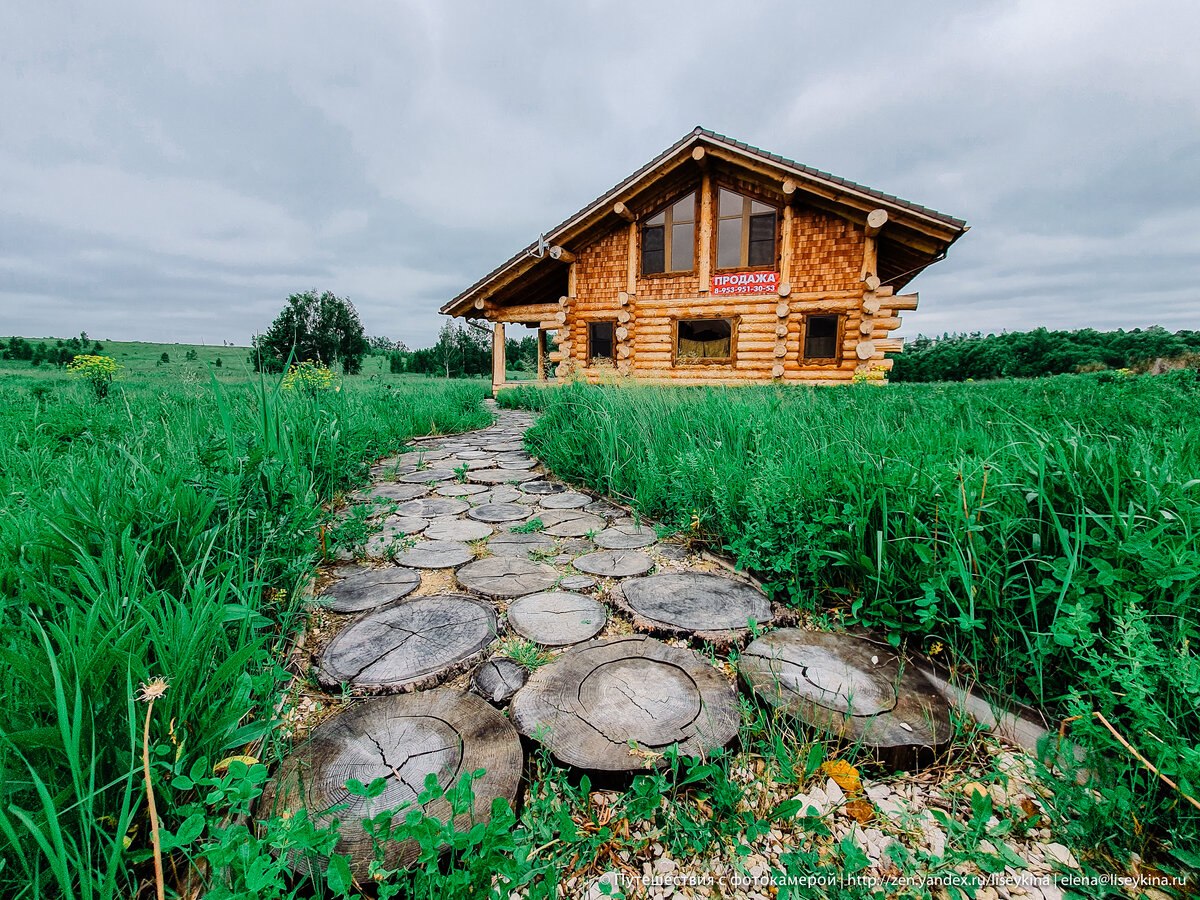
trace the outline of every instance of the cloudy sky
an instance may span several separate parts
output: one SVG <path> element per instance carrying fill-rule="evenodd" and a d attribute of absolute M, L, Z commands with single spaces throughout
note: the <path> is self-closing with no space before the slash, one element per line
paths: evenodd
<path fill-rule="evenodd" d="M 66 4 L 15 0 L 0 14 L 0 334 L 64 335 L 81 331 L 104 338 L 241 344 L 268 325 L 287 294 L 315 286 L 353 299 L 368 331 L 422 346 L 433 341 L 443 302 L 698 125 L 966 219 L 973 228 L 940 263 L 915 280 L 922 308 L 907 316 L 902 334 L 1051 327 L 1200 327 L 1200 5 L 1191 0 L 975 2 L 557 2 L 250 2 Z"/>

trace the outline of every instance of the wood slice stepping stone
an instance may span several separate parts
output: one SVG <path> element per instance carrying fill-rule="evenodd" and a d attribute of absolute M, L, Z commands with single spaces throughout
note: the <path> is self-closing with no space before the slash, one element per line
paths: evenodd
<path fill-rule="evenodd" d="M 485 492 L 489 489 L 486 486 L 474 484 L 462 484 L 456 483 L 442 486 L 435 489 L 434 493 L 441 496 L 450 497 L 465 497 Z"/>
<path fill-rule="evenodd" d="M 513 469 L 494 468 L 492 469 L 481 469 L 468 472 L 466 477 L 472 482 L 486 484 L 503 484 L 524 482 L 541 477 L 529 471 Z"/>
<path fill-rule="evenodd" d="M 447 469 L 434 469 L 421 470 L 400 476 L 394 480 L 403 483 L 424 484 L 450 480 L 455 478 L 455 473 Z"/>
<path fill-rule="evenodd" d="M 519 440 L 510 440 L 493 443 L 483 445 L 482 449 L 498 453 L 509 452 L 523 451 L 524 447 L 523 442 Z"/>
<path fill-rule="evenodd" d="M 633 550 L 603 550 L 575 558 L 572 563 L 579 571 L 602 577 L 620 578 L 643 575 L 654 567 L 654 560 L 646 554 Z"/>
<path fill-rule="evenodd" d="M 524 533 L 501 532 L 490 538 L 487 543 L 488 548 L 495 557 L 520 557 L 527 558 L 533 553 L 552 553 L 556 548 L 554 540 L 538 533 L 522 534 Z"/>
<path fill-rule="evenodd" d="M 420 585 L 420 574 L 413 570 L 394 566 L 362 571 L 337 580 L 327 587 L 315 600 L 316 605 L 335 613 L 355 613 L 379 607 L 408 595 Z"/>
<path fill-rule="evenodd" d="M 647 547 L 657 542 L 657 534 L 654 529 L 643 525 L 614 525 L 599 532 L 594 538 L 596 545 L 602 548 L 611 550 L 632 549 Z"/>
<path fill-rule="evenodd" d="M 626 516 L 626 510 L 625 510 L 605 500 L 597 500 L 584 507 L 584 511 L 596 515 L 606 517 Z"/>
<path fill-rule="evenodd" d="M 559 587 L 568 591 L 578 591 L 587 590 L 593 587 L 597 584 L 597 579 L 590 576 L 578 575 L 580 576 L 568 576 L 563 578 L 559 583 Z"/>
<path fill-rule="evenodd" d="M 560 541 L 559 545 L 561 550 L 565 553 L 569 553 L 575 555 L 579 555 L 585 553 L 589 553 L 597 549 L 595 543 L 583 538 L 565 538 Z"/>
<path fill-rule="evenodd" d="M 422 569 L 439 569 L 456 567 L 474 559 L 474 551 L 463 542 L 444 540 L 424 540 L 419 542 L 412 548 L 393 555 L 395 560 L 399 565 Z"/>
<path fill-rule="evenodd" d="M 443 460 L 451 455 L 450 450 L 445 447 L 430 447 L 426 448 L 412 450 L 405 454 L 403 458 L 406 461 L 411 461 L 408 457 L 414 457 L 424 462 Z"/>
<path fill-rule="evenodd" d="M 659 543 L 654 550 L 663 558 L 670 560 L 680 560 L 684 559 L 689 555 L 686 547 L 680 544 L 672 543 Z"/>
<path fill-rule="evenodd" d="M 533 468 L 538 464 L 538 460 L 527 456 L 516 458 L 502 456 L 496 457 L 496 464 L 498 468 L 517 470 L 528 470 Z"/>
<path fill-rule="evenodd" d="M 498 632 L 497 615 L 490 603 L 461 594 L 440 594 L 408 598 L 361 616 L 335 636 L 321 655 L 317 677 L 323 685 L 333 687 L 346 683 L 356 688 L 375 691 L 390 691 L 431 686 L 454 674 L 492 645 Z"/>
<path fill-rule="evenodd" d="M 437 519 L 429 520 L 429 526 L 424 533 L 424 537 L 429 540 L 450 541 L 459 541 L 464 542 L 485 539 L 493 533 L 493 528 L 483 522 L 453 517 L 443 517 Z"/>
<path fill-rule="evenodd" d="M 604 520 L 596 516 L 577 510 L 548 510 L 538 515 L 544 525 L 544 532 L 549 535 L 560 537 L 582 537 L 590 533 L 602 530 L 606 524 Z"/>
<path fill-rule="evenodd" d="M 938 690 L 913 664 L 905 665 L 892 649 L 852 635 L 787 628 L 769 632 L 747 646 L 738 660 L 739 673 L 755 694 L 774 707 L 782 709 L 811 726 L 832 731 L 853 741 L 881 748 L 904 747 L 934 747 L 948 742 L 952 734 L 948 703 Z"/>
<path fill-rule="evenodd" d="M 680 756 L 703 756 L 728 744 L 737 734 L 741 716 L 736 691 L 720 672 L 693 650 L 668 646 L 644 635 L 595 640 L 570 648 L 552 662 L 536 670 L 511 703 L 509 715 L 520 733 L 543 742 L 560 762 L 585 769 L 609 771 L 631 771 L 647 766 L 646 754 L 631 750 L 630 741 L 643 751 L 660 752 L 678 742 Z"/>
<path fill-rule="evenodd" d="M 475 823 L 489 821 L 494 798 L 514 804 L 523 768 L 523 751 L 518 734 L 500 712 L 473 694 L 445 689 L 372 699 L 337 714 L 315 728 L 309 740 L 283 761 L 274 779 L 267 784 L 255 809 L 256 818 L 287 817 L 304 808 L 318 828 L 327 825 L 336 816 L 341 822 L 336 850 L 351 857 L 350 871 L 360 883 L 370 883 L 369 865 L 376 859 L 375 848 L 361 821 L 400 807 L 415 808 L 429 773 L 445 788 L 457 782 L 464 774 L 483 769 L 484 775 L 473 782 L 474 806 L 455 821 L 456 829 L 465 833 Z M 381 848 L 386 869 L 411 868 L 419 859 L 420 847 L 414 840 L 385 842 Z M 345 785 L 351 779 L 367 784 L 381 777 L 387 782 L 383 793 L 373 799 L 350 794 Z M 421 807 L 425 814 L 445 822 L 455 814 L 445 798 L 437 798 Z M 288 860 L 294 871 L 319 876 L 319 863 L 298 854 Z M 401 821 L 408 809 L 398 812 Z"/>
<path fill-rule="evenodd" d="M 524 483 L 519 487 L 521 491 L 527 494 L 536 495 L 546 495 L 564 492 L 567 490 L 566 486 L 558 483 L 541 480 L 535 480 Z"/>
<path fill-rule="evenodd" d="M 515 600 L 507 609 L 508 625 L 513 631 L 541 645 L 556 647 L 579 643 L 593 638 L 603 629 L 607 619 L 607 612 L 602 604 L 588 596 L 564 591 L 549 591 L 527 595 Z"/>
<path fill-rule="evenodd" d="M 401 465 L 394 462 L 392 463 L 372 466 L 367 472 L 373 479 L 384 480 L 390 480 L 396 476 L 408 474 L 417 471 L 416 465 Z"/>
<path fill-rule="evenodd" d="M 446 462 L 447 466 L 453 469 L 460 469 L 465 465 L 468 471 L 477 469 L 496 468 L 498 464 L 490 459 L 481 459 L 461 460 L 454 458 Z"/>
<path fill-rule="evenodd" d="M 747 631 L 749 618 L 761 625 L 772 621 L 773 615 L 767 596 L 755 587 L 723 576 L 691 572 L 659 574 L 627 581 L 621 585 L 622 603 L 635 617 L 635 623 L 640 627 L 680 634 L 694 633 L 703 639 L 727 642 L 733 632 Z"/>
<path fill-rule="evenodd" d="M 413 516 L 391 515 L 384 519 L 381 524 L 381 532 L 391 532 L 397 534 L 405 534 L 409 535 L 419 533 L 425 529 L 429 523 L 428 519 Z"/>
<path fill-rule="evenodd" d="M 456 498 L 438 497 L 425 497 L 400 504 L 395 510 L 398 515 L 426 518 L 433 518 L 452 515 L 457 515 L 469 509 L 471 505 L 466 501 Z"/>
<path fill-rule="evenodd" d="M 403 502 L 422 497 L 428 493 L 428 487 L 422 485 L 410 484 L 385 483 L 374 485 L 366 489 L 354 493 L 351 498 L 358 501 L 375 501 L 379 500 Z"/>
<path fill-rule="evenodd" d="M 531 507 L 515 503 L 490 503 L 477 506 L 469 510 L 467 515 L 471 518 L 481 522 L 494 523 L 501 523 L 519 521 L 529 518 L 533 512 Z"/>
<path fill-rule="evenodd" d="M 514 660 L 506 657 L 496 657 L 485 661 L 478 666 L 472 675 L 471 682 L 472 689 L 492 703 L 498 705 L 508 702 L 519 688 L 524 685 L 528 678 L 528 671 Z"/>
<path fill-rule="evenodd" d="M 541 507 L 548 509 L 581 509 L 592 502 L 592 498 L 588 495 L 572 491 L 564 491 L 560 493 L 546 495 L 540 502 Z"/>
<path fill-rule="evenodd" d="M 464 450 L 459 450 L 455 455 L 458 459 L 465 460 L 475 460 L 494 459 L 494 454 L 487 451 L 476 449 L 468 449 Z"/>
<path fill-rule="evenodd" d="M 470 496 L 470 502 L 475 505 L 494 503 L 533 502 L 531 498 L 512 487 L 506 486 L 500 486 L 480 494 Z"/>
<path fill-rule="evenodd" d="M 516 557 L 505 557 L 493 556 L 463 566 L 455 575 L 462 586 L 483 596 L 495 598 L 511 598 L 546 590 L 558 582 L 559 574 L 552 566 Z"/>

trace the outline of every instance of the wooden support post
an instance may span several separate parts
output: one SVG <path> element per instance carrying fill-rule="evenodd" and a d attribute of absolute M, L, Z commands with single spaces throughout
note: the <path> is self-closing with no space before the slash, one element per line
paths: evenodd
<path fill-rule="evenodd" d="M 577 263 L 571 262 L 568 268 L 568 297 L 573 300 L 576 296 L 577 280 Z"/>
<path fill-rule="evenodd" d="M 494 324 L 493 335 L 493 382 L 493 395 L 497 387 L 504 384 L 506 380 L 505 331 L 504 324 L 498 322 Z"/>
<path fill-rule="evenodd" d="M 782 180 L 782 191 L 785 203 L 790 206 L 794 200 L 798 197 L 798 184 L 791 178 Z"/>
<path fill-rule="evenodd" d="M 701 167 L 706 167 L 708 162 L 708 156 L 705 148 L 701 146 L 697 146 L 692 151 L 691 155 L 694 161 Z"/>
<path fill-rule="evenodd" d="M 636 223 L 630 223 L 628 230 L 628 260 L 627 283 L 627 294 L 637 294 L 637 274 L 638 270 L 637 247 L 638 236 Z"/>
<path fill-rule="evenodd" d="M 866 223 L 862 266 L 860 280 L 867 283 L 872 290 L 879 285 L 877 271 L 878 237 L 880 231 L 889 219 L 886 210 L 876 209 L 868 214 Z"/>
<path fill-rule="evenodd" d="M 623 202 L 617 201 L 613 207 L 614 214 L 628 222 L 635 222 L 635 215 Z"/>
<path fill-rule="evenodd" d="M 791 290 L 790 277 L 792 254 L 792 242 L 794 211 L 790 204 L 784 207 L 781 229 L 781 245 L 779 267 L 779 296 L 784 297 L 789 295 Z"/>
<path fill-rule="evenodd" d="M 537 336 L 537 379 L 544 382 L 547 378 L 547 331 L 539 328 Z"/>
<path fill-rule="evenodd" d="M 701 186 L 700 209 L 699 250 L 698 270 L 699 292 L 703 294 L 710 291 L 710 276 L 713 218 L 712 180 L 707 170 L 702 177 Z"/>

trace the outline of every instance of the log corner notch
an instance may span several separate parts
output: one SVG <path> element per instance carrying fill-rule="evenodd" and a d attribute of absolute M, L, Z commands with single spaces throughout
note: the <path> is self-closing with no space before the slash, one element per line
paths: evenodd
<path fill-rule="evenodd" d="M 613 213 L 620 218 L 627 222 L 632 223 L 636 221 L 636 216 L 625 203 L 618 201 L 613 204 Z"/>

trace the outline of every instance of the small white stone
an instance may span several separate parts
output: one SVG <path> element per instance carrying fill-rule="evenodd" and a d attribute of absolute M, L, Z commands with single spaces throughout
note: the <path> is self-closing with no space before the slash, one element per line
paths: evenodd
<path fill-rule="evenodd" d="M 1060 843 L 1054 842 L 1043 846 L 1043 852 L 1046 859 L 1070 868 L 1079 868 L 1078 862 L 1073 854 L 1067 847 Z"/>

